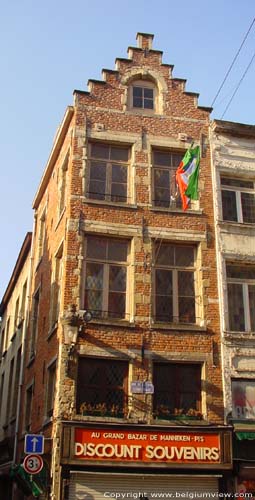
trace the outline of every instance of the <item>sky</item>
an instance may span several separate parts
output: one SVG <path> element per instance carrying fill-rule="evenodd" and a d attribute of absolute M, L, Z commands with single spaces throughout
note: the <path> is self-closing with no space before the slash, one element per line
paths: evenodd
<path fill-rule="evenodd" d="M 0 137 L 0 187 L 0 223 L 2 228 L 0 250 L 0 302 L 6 289 L 27 231 L 31 231 L 33 224 L 32 202 L 49 156 L 56 130 L 61 121 L 67 106 L 73 104 L 73 89 L 87 90 L 87 79 L 101 79 L 101 68 L 114 69 L 115 57 L 127 57 L 127 46 L 136 46 L 136 32 L 154 33 L 153 49 L 163 50 L 163 63 L 174 64 L 173 76 L 187 79 L 186 90 L 200 93 L 199 106 L 210 106 L 233 59 L 236 54 L 255 15 L 255 0 L 182 0 L 178 2 L 171 0 L 133 0 L 123 1 L 111 0 L 94 2 L 90 0 L 45 0 L 41 2 L 30 0 L 10 0 L 1 4 L 0 25 L 0 84 L 1 106 Z M 220 119 L 238 83 L 252 58 L 255 48 L 255 23 L 215 105 L 211 117 Z M 254 88 L 255 74 L 255 60 L 250 68 L 224 118 L 230 121 L 254 124 L 255 110 Z"/>

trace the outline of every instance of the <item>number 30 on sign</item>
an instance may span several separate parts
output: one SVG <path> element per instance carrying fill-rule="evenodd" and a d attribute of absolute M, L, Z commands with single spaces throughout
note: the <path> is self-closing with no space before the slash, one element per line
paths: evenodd
<path fill-rule="evenodd" d="M 23 467 L 26 472 L 30 474 L 37 474 L 42 470 L 43 466 L 43 460 L 40 455 L 32 454 L 26 456 L 23 463 Z"/>

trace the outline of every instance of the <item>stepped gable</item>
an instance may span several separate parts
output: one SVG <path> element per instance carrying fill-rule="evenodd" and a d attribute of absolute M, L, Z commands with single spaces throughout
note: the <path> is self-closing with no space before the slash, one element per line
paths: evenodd
<path fill-rule="evenodd" d="M 137 33 L 137 47 L 130 46 L 127 50 L 128 54 L 128 58 L 116 58 L 115 63 L 115 69 L 102 69 L 102 80 L 92 79 L 88 79 L 88 91 L 76 90 L 74 92 L 76 102 L 82 105 L 89 105 L 96 102 L 98 108 L 107 108 L 124 112 L 128 111 L 128 87 L 135 80 L 146 80 L 154 83 L 159 95 L 159 104 L 154 116 L 163 115 L 171 117 L 188 117 L 197 109 L 197 119 L 208 119 L 207 115 L 212 111 L 212 107 L 200 106 L 198 103 L 199 93 L 196 92 L 186 91 L 186 79 L 175 77 L 172 74 L 174 65 L 163 63 L 162 60 L 163 51 L 152 48 L 152 44 L 154 35 L 147 33 Z"/>

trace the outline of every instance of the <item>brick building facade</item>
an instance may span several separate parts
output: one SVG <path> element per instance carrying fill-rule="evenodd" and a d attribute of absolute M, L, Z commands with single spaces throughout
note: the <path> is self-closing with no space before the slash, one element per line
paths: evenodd
<path fill-rule="evenodd" d="M 86 494 L 96 498 L 116 490 L 144 492 L 149 499 L 151 491 L 214 491 L 227 488 L 227 478 L 232 466 L 230 430 L 224 421 L 219 313 L 209 137 L 209 109 L 198 105 L 198 94 L 185 91 L 185 80 L 172 77 L 173 66 L 162 62 L 162 51 L 152 49 L 153 35 L 138 33 L 138 47 L 129 47 L 127 59 L 117 58 L 115 70 L 102 69 L 102 81 L 88 80 L 88 91 L 74 90 L 74 105 L 67 108 L 33 204 L 35 215 L 30 329 L 26 347 L 27 357 L 23 387 L 19 459 L 23 458 L 23 439 L 26 432 L 43 433 L 46 439 L 44 459 L 50 498 L 70 500 Z M 201 169 L 199 181 L 199 201 L 193 201 L 187 212 L 182 210 L 175 180 L 177 166 L 192 142 L 201 146 Z"/>

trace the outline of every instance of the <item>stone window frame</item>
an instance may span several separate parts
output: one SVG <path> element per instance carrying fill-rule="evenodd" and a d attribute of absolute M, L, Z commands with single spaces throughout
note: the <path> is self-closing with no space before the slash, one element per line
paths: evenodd
<path fill-rule="evenodd" d="M 37 245 L 36 271 L 43 257 L 44 248 L 46 236 L 46 205 L 43 209 L 41 214 L 39 218 L 38 228 Z"/>
<path fill-rule="evenodd" d="M 58 359 L 56 355 L 48 364 L 46 367 L 47 378 L 46 379 L 45 403 L 44 407 L 45 409 L 45 421 L 48 421 L 53 415 L 56 390 L 57 384 L 56 386 L 57 374 L 57 369 Z"/>
<path fill-rule="evenodd" d="M 204 322 L 202 292 L 202 278 L 200 269 L 201 265 L 201 246 L 199 241 L 187 241 L 171 239 L 162 238 L 162 239 L 153 238 L 153 256 L 152 279 L 152 323 L 159 325 L 175 325 L 181 328 L 186 328 L 189 326 L 194 327 L 198 327 Z M 161 245 L 162 243 L 172 245 L 176 247 L 179 246 L 183 246 L 192 247 L 194 250 L 194 266 L 191 268 L 194 269 L 194 280 L 195 314 L 195 323 L 179 322 L 160 321 L 156 319 L 156 272 L 157 266 L 155 261 L 156 259 L 156 245 Z M 171 270 L 174 266 L 163 266 L 167 269 Z M 174 305 L 173 308 L 173 312 L 175 311 L 178 306 Z M 175 302 L 178 301 L 178 296 L 173 298 Z M 177 286 L 175 282 L 175 288 Z"/>
<path fill-rule="evenodd" d="M 21 364 L 22 354 L 22 347 L 20 347 L 17 352 L 16 356 L 15 371 L 13 387 L 13 392 L 12 401 L 11 408 L 12 406 L 11 412 L 11 416 L 15 418 L 16 417 L 17 409 L 18 396 L 18 392 L 20 377 Z"/>
<path fill-rule="evenodd" d="M 34 358 L 36 354 L 36 343 L 38 335 L 39 321 L 39 316 L 40 318 L 39 311 L 40 307 L 41 289 L 41 283 L 37 288 L 33 294 L 32 299 L 32 307 L 31 314 L 30 329 L 29 350 L 29 362 L 34 359 Z"/>
<path fill-rule="evenodd" d="M 87 246 L 87 238 L 92 237 L 99 238 L 103 238 L 107 240 L 118 241 L 125 241 L 127 244 L 127 261 L 122 263 L 126 268 L 126 277 L 125 310 L 125 317 L 123 318 L 113 317 L 106 315 L 108 317 L 92 317 L 92 322 L 97 321 L 111 323 L 130 323 L 133 311 L 131 299 L 132 289 L 131 279 L 132 271 L 131 269 L 132 265 L 134 251 L 133 246 L 133 242 L 131 237 L 125 237 L 120 235 L 104 234 L 93 232 L 84 234 L 84 260 L 82 278 L 81 283 L 82 287 L 81 300 L 81 309 L 84 309 L 85 300 L 86 274 L 86 270 L 87 262 L 95 262 L 91 259 L 87 260 L 86 250 Z M 107 286 L 104 285 L 103 292 L 105 295 L 109 291 Z M 100 263 L 100 260 L 94 261 Z M 119 262 L 116 264 L 119 265 Z"/>
<path fill-rule="evenodd" d="M 156 353 L 150 350 L 147 354 L 151 368 L 153 379 L 153 371 L 154 363 L 166 362 L 167 364 L 172 363 L 178 364 L 183 363 L 197 364 L 201 365 L 201 411 L 203 420 L 207 420 L 208 416 L 208 407 L 210 404 L 208 400 L 207 402 L 208 390 L 207 382 L 208 378 L 208 368 L 213 365 L 213 353 L 203 353 L 196 351 L 188 353 L 182 352 L 159 351 Z"/>
<path fill-rule="evenodd" d="M 244 268 L 251 269 L 255 271 L 255 262 L 247 262 L 228 259 L 225 262 L 226 291 L 227 307 L 227 319 L 226 323 L 227 331 L 236 333 L 236 332 L 240 333 L 248 334 L 252 332 L 252 321 L 250 313 L 249 284 L 251 286 L 255 286 L 255 278 L 249 278 L 234 277 L 228 276 L 228 267 Z M 238 285 L 242 287 L 241 292 L 243 303 L 243 308 L 244 330 L 235 330 L 231 329 L 231 321 L 234 321 L 234 319 L 231 320 L 230 315 L 230 299 L 229 301 L 230 287 L 227 285 Z"/>
<path fill-rule="evenodd" d="M 133 193 L 133 189 L 131 185 L 132 178 L 131 173 L 131 169 L 133 161 L 133 144 L 129 142 L 125 142 L 120 139 L 119 141 L 113 141 L 110 136 L 108 140 L 102 137 L 101 141 L 97 138 L 90 137 L 87 146 L 87 159 L 85 189 L 85 200 L 92 203 L 103 204 L 120 205 L 127 206 L 132 205 L 134 196 Z M 109 189 L 111 184 L 109 179 L 107 176 L 106 182 L 106 186 L 105 199 L 99 199 L 91 197 L 89 192 L 90 172 L 90 164 L 93 159 L 91 152 L 91 148 L 93 144 L 96 144 L 104 146 L 119 148 L 124 148 L 128 150 L 128 161 L 116 160 L 110 160 L 102 159 L 107 165 L 107 171 L 109 170 L 109 166 L 115 163 L 119 165 L 124 164 L 127 166 L 127 186 L 126 201 L 113 201 L 106 198 L 111 196 Z"/>
<path fill-rule="evenodd" d="M 49 320 L 50 326 L 50 330 L 49 335 L 53 332 L 57 323 L 60 310 L 61 292 L 61 283 L 63 275 L 63 258 L 64 244 L 64 240 L 62 240 L 54 256 L 54 268 L 52 273 L 51 290 L 51 295 L 50 316 Z"/>
<path fill-rule="evenodd" d="M 65 156 L 64 160 L 58 171 L 58 208 L 57 212 L 58 216 L 58 220 L 60 220 L 65 209 L 66 202 L 67 182 L 67 175 L 69 163 L 70 155 L 70 151 L 69 149 Z"/>
<path fill-rule="evenodd" d="M 153 360 L 153 381 L 155 390 L 153 398 L 153 408 L 154 418 L 156 417 L 155 413 L 159 410 L 156 406 L 157 402 L 157 394 L 158 394 L 155 382 L 155 369 L 159 366 L 167 365 L 168 367 L 172 366 L 177 378 L 174 383 L 176 389 L 174 392 L 174 413 L 168 416 L 166 414 L 165 418 L 175 420 L 181 417 L 183 420 L 187 419 L 201 420 L 203 413 L 203 397 L 202 380 L 202 376 L 204 369 L 203 365 L 205 364 L 200 361 L 193 361 L 167 360 L 161 361 L 157 360 Z M 180 398 L 180 394 L 178 382 L 180 375 L 181 370 L 183 366 L 187 367 L 190 366 L 195 368 L 197 370 L 196 377 L 196 386 L 194 389 L 194 393 L 196 393 L 196 403 L 195 408 L 191 408 L 185 413 L 178 413 L 181 411 L 182 407 Z M 162 408 L 162 414 L 157 418 L 164 419 L 163 410 Z M 164 386 L 164 392 L 167 390 Z"/>
<path fill-rule="evenodd" d="M 33 378 L 31 382 L 26 385 L 25 392 L 25 402 L 24 406 L 23 425 L 23 433 L 29 432 L 31 429 L 32 416 L 33 402 L 34 391 L 35 379 Z"/>
<path fill-rule="evenodd" d="M 26 307 L 27 293 L 28 283 L 26 279 L 22 287 L 21 301 L 20 306 L 19 316 L 20 320 L 20 325 L 24 320 L 26 312 Z"/>
<path fill-rule="evenodd" d="M 158 107 L 158 90 L 156 82 L 148 79 L 133 79 L 128 88 L 128 109 L 134 112 L 142 113 L 147 114 L 153 114 L 157 113 Z M 145 89 L 149 89 L 153 90 L 153 99 L 152 97 L 153 104 L 153 108 L 148 108 L 144 106 L 144 102 L 146 98 L 144 94 Z M 142 89 L 142 100 L 143 106 L 134 106 L 134 88 L 138 88 Z"/>
<path fill-rule="evenodd" d="M 10 315 L 7 319 L 5 327 L 5 336 L 4 347 L 4 351 L 2 352 L 6 352 L 8 350 L 9 342 L 10 338 L 9 340 L 10 332 Z"/>
<path fill-rule="evenodd" d="M 221 202 L 221 220 L 227 223 L 227 222 L 239 224 L 255 224 L 255 218 L 253 222 L 243 220 L 244 216 L 243 211 L 242 194 L 253 195 L 255 205 L 255 180 L 241 175 L 232 175 L 228 172 L 220 171 L 220 180 Z M 233 214 L 233 219 L 224 218 L 224 211 L 223 192 L 230 192 L 234 193 L 234 197 L 233 201 L 235 205 L 235 214 Z M 247 186 L 241 186 L 242 183 L 248 183 Z M 253 184 L 253 188 L 251 185 L 249 187 L 248 184 Z M 226 178 L 226 184 L 223 183 Z M 231 185 L 231 182 L 236 184 Z M 240 184 L 238 187 L 238 183 Z"/>
<path fill-rule="evenodd" d="M 93 355 L 86 356 L 80 355 L 78 359 L 77 375 L 76 384 L 76 393 L 75 400 L 76 414 L 80 416 L 83 410 L 81 410 L 81 396 L 79 392 L 79 362 L 86 362 L 80 360 L 86 360 L 94 366 L 101 363 L 102 367 L 100 368 L 102 372 L 100 382 L 104 384 L 104 389 L 106 392 L 107 386 L 105 383 L 104 369 L 103 371 L 102 368 L 108 362 L 110 366 L 114 363 L 121 363 L 126 365 L 125 370 L 123 382 L 123 416 L 120 417 L 118 414 L 107 415 L 102 413 L 101 418 L 104 417 L 125 418 L 125 411 L 128 412 L 129 410 L 129 400 L 130 396 L 129 392 L 130 372 L 130 361 L 127 357 L 120 358 L 115 356 L 109 357 Z M 86 416 L 86 409 L 84 409 L 84 416 L 89 417 L 90 415 L 88 411 Z M 99 417 L 101 415 L 93 414 L 93 409 L 92 410 L 92 415 L 93 419 L 98 416 Z M 97 412 L 100 413 L 99 407 Z M 94 411 L 98 409 L 95 408 L 94 407 Z"/>
<path fill-rule="evenodd" d="M 172 170 L 174 176 L 178 167 L 173 166 L 171 170 L 166 166 L 161 166 L 155 163 L 155 156 L 154 158 L 155 153 L 160 153 L 172 155 L 179 155 L 183 158 L 185 151 L 184 149 L 179 149 L 171 147 L 167 148 L 159 146 L 153 145 L 152 144 L 151 151 L 152 168 L 151 175 L 151 204 L 153 208 L 167 210 L 183 211 L 182 206 L 180 195 L 177 195 L 178 189 L 177 184 L 175 180 L 175 190 L 172 194 L 171 189 L 171 185 L 169 191 L 169 204 L 167 207 L 158 205 L 156 204 L 155 193 L 156 189 L 155 184 L 155 173 L 156 169 L 159 169 L 168 171 Z M 197 208 L 191 200 L 191 204 L 187 212 L 192 209 Z M 179 203 L 176 204 L 176 199 L 178 198 Z M 172 201 L 171 199 L 173 195 L 174 199 Z"/>
<path fill-rule="evenodd" d="M 168 92 L 168 89 L 166 81 L 162 74 L 156 70 L 149 68 L 139 67 L 141 68 L 134 68 L 126 72 L 125 73 L 121 80 L 121 84 L 123 85 L 124 91 L 122 99 L 123 109 L 126 112 L 138 114 L 149 115 L 153 116 L 158 114 L 163 115 L 164 113 L 165 101 L 165 96 Z M 134 108 L 132 105 L 132 86 L 141 81 L 144 88 L 147 85 L 154 88 L 155 92 L 155 105 L 153 110 L 141 108 Z"/>
<path fill-rule="evenodd" d="M 12 409 L 13 387 L 14 368 L 15 362 L 15 356 L 13 356 L 10 361 L 8 377 L 8 386 L 7 397 L 6 406 L 5 421 L 6 425 L 8 425 L 11 419 L 12 415 Z"/>

